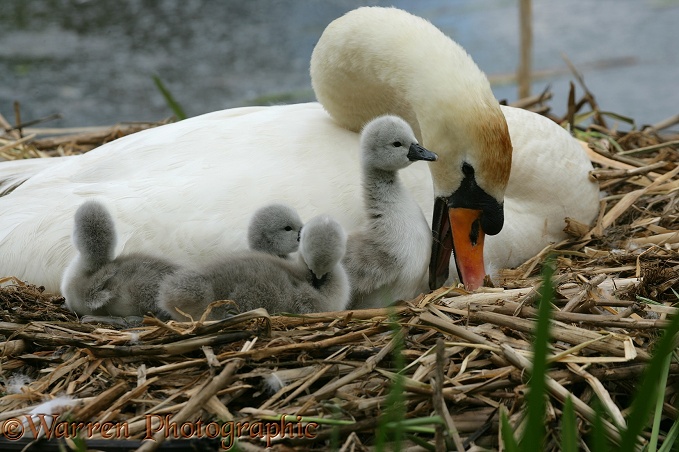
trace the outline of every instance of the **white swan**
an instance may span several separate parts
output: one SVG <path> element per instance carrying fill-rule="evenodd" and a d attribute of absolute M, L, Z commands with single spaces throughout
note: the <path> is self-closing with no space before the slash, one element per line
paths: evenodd
<path fill-rule="evenodd" d="M 340 224 L 325 214 L 311 219 L 302 229 L 300 236 L 299 255 L 295 261 L 280 258 L 269 253 L 253 251 L 232 254 L 197 269 L 182 269 L 166 277 L 160 284 L 158 294 L 158 306 L 177 320 L 185 320 L 183 313 L 189 314 L 194 319 L 199 319 L 210 303 L 217 300 L 234 300 L 242 311 L 263 307 L 273 313 L 287 312 L 302 314 L 306 313 L 344 310 L 349 300 L 349 284 L 346 272 L 341 264 L 346 248 L 346 235 Z M 227 317 L 230 308 L 220 306 L 213 309 L 207 318 L 217 320 Z"/>
<path fill-rule="evenodd" d="M 124 137 L 78 157 L 45 159 L 40 166 L 24 170 L 25 183 L 0 199 L 0 272 L 43 285 L 50 291 L 58 291 L 60 276 L 74 253 L 68 240 L 74 212 L 84 199 L 95 196 L 110 201 L 119 232 L 118 252 L 161 250 L 165 257 L 184 264 L 200 264 L 210 257 L 245 248 L 248 219 L 254 209 L 275 199 L 294 205 L 304 219 L 327 211 L 350 232 L 363 221 L 361 195 L 358 135 L 335 122 L 318 103 L 281 106 L 240 108 L 211 113 Z M 500 206 L 504 208 L 504 226 L 498 235 L 486 238 L 485 260 L 498 267 L 516 266 L 540 251 L 547 243 L 563 239 L 563 220 L 567 215 L 587 224 L 597 215 L 599 190 L 586 177 L 592 166 L 577 141 L 552 121 L 527 111 L 497 105 L 487 80 L 464 50 L 426 21 L 394 8 L 360 8 L 332 22 L 313 54 L 312 73 L 316 94 L 337 120 L 354 128 L 381 113 L 403 116 L 413 127 L 422 144 L 439 155 L 440 161 L 429 164 L 431 172 L 422 165 L 412 165 L 400 174 L 429 220 L 436 211 L 434 247 L 443 242 L 447 204 L 464 207 L 466 189 L 470 208 L 488 211 L 489 232 L 499 231 Z M 0 163 L 0 181 L 22 168 Z M 433 261 L 440 271 L 449 268 L 437 248 Z M 474 168 L 476 185 L 462 170 L 464 161 Z M 474 276 L 482 272 L 477 251 L 471 266 Z M 336 98 L 347 97 L 350 108 L 341 109 Z M 514 149 L 509 177 L 510 148 L 507 129 Z M 478 283 L 463 274 L 471 288 Z M 455 231 L 459 239 L 470 234 Z"/>
<path fill-rule="evenodd" d="M 398 173 L 416 160 L 435 161 L 438 156 L 419 145 L 410 126 L 398 116 L 385 115 L 370 121 L 361 132 L 362 188 L 367 220 L 363 226 L 349 235 L 347 249 L 343 264 L 349 277 L 351 289 L 351 309 L 386 307 L 400 296 L 410 299 L 418 295 L 426 281 L 431 243 L 431 230 L 419 206 L 402 184 Z"/>

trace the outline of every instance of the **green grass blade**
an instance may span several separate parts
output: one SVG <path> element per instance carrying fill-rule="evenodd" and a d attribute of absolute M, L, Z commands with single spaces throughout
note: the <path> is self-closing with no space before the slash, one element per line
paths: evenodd
<path fill-rule="evenodd" d="M 402 431 L 404 433 L 420 433 L 434 436 L 435 432 L 435 428 L 431 427 L 415 426 L 407 427 L 403 427 L 400 423 L 391 423 L 387 424 L 387 428 L 394 432 L 398 431 Z"/>
<path fill-rule="evenodd" d="M 380 419 L 376 434 L 375 450 L 379 452 L 387 450 L 400 451 L 402 442 L 404 437 L 404 431 L 400 428 L 389 428 L 393 425 L 402 422 L 406 416 L 406 406 L 404 386 L 404 377 L 400 372 L 405 366 L 404 358 L 402 353 L 403 347 L 403 336 L 401 328 L 396 319 L 396 315 L 390 315 L 392 330 L 392 334 L 395 339 L 395 344 L 392 354 L 397 372 L 392 383 L 389 393 L 385 402 L 386 407 Z M 389 441 L 391 447 L 387 448 Z"/>
<path fill-rule="evenodd" d="M 529 389 L 527 396 L 527 423 L 526 430 L 521 441 L 522 449 L 529 447 L 535 450 L 542 450 L 545 438 L 546 387 L 547 357 L 549 349 L 549 339 L 551 305 L 554 295 L 552 280 L 554 271 L 551 259 L 547 259 L 543 267 L 543 281 L 541 289 L 541 298 L 538 313 L 538 318 L 533 348 L 534 352 L 530 381 L 528 385 Z"/>
<path fill-rule="evenodd" d="M 578 433 L 576 423 L 576 419 L 572 399 L 568 397 L 564 404 L 561 427 L 561 448 L 562 452 L 578 452 Z"/>
<path fill-rule="evenodd" d="M 512 428 L 509 423 L 507 416 L 506 410 L 502 408 L 500 415 L 500 422 L 501 434 L 505 452 L 519 452 L 519 447 L 515 438 L 514 437 Z"/>
<path fill-rule="evenodd" d="M 330 444 L 330 450 L 339 450 L 342 444 L 341 439 L 340 429 L 339 425 L 334 425 L 331 427 Z M 339 419 L 341 416 L 341 411 L 337 405 L 332 404 L 330 408 L 333 418 Z"/>
<path fill-rule="evenodd" d="M 422 438 L 419 437 L 414 435 L 406 435 L 407 439 L 427 451 L 436 452 L 436 447 Z"/>
<path fill-rule="evenodd" d="M 263 420 L 273 421 L 277 422 L 282 420 L 284 416 L 289 423 L 293 418 L 295 420 L 291 422 L 316 423 L 320 425 L 337 426 L 341 426 L 354 425 L 355 421 L 346 420 L 340 419 L 329 418 L 325 418 L 306 416 L 295 416 L 288 414 L 286 415 L 265 416 L 261 416 L 262 421 Z"/>
<path fill-rule="evenodd" d="M 175 116 L 180 120 L 186 119 L 187 116 L 181 106 L 174 98 L 170 92 L 166 87 L 162 81 L 156 74 L 152 76 L 154 83 L 163 96 L 168 106 L 172 111 Z"/>
<path fill-rule="evenodd" d="M 677 441 L 679 438 L 679 419 L 676 419 L 666 436 L 665 440 L 662 445 L 658 450 L 658 452 L 669 452 L 673 450 L 679 450 L 679 441 Z"/>
<path fill-rule="evenodd" d="M 591 448 L 592 452 L 607 452 L 610 450 L 603 424 L 603 408 L 600 401 L 597 399 L 593 402 L 593 406 L 595 413 L 595 417 L 591 432 Z"/>
<path fill-rule="evenodd" d="M 443 419 L 439 416 L 429 416 L 425 417 L 422 417 L 400 420 L 394 423 L 386 424 L 390 426 L 403 428 L 418 427 L 426 425 L 433 425 L 438 424 L 445 425 Z"/>
<path fill-rule="evenodd" d="M 600 111 L 599 113 L 604 116 L 610 117 L 610 118 L 624 122 L 629 124 L 636 128 L 634 119 L 629 117 L 618 114 L 614 112 L 606 111 Z"/>
<path fill-rule="evenodd" d="M 630 414 L 627 420 L 628 428 L 622 433 L 621 452 L 634 451 L 637 445 L 637 438 L 646 425 L 653 402 L 656 401 L 656 394 L 664 391 L 664 386 L 659 387 L 667 358 L 675 348 L 675 338 L 679 329 L 679 315 L 675 315 L 671 319 L 661 338 L 656 345 L 651 359 L 645 371 L 633 401 Z"/>
<path fill-rule="evenodd" d="M 664 361 L 660 381 L 658 385 L 659 390 L 656 393 L 656 403 L 653 422 L 652 431 L 647 450 L 650 452 L 656 452 L 657 450 L 660 428 L 660 424 L 662 417 L 662 412 L 665 394 L 664 388 L 666 387 L 667 383 L 670 366 L 673 354 L 669 353 Z"/>

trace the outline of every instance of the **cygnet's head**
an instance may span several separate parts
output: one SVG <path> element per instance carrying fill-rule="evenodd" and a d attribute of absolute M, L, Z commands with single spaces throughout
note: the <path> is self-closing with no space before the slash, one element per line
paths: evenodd
<path fill-rule="evenodd" d="M 332 270 L 341 260 L 345 254 L 347 237 L 341 225 L 331 217 L 327 215 L 321 215 L 313 218 L 304 225 L 301 232 L 300 245 L 299 250 L 301 255 L 308 267 L 313 273 L 316 278 L 320 279 Z"/>
<path fill-rule="evenodd" d="M 93 264 L 110 261 L 114 258 L 114 251 L 116 243 L 116 237 L 114 221 L 106 207 L 96 200 L 89 200 L 82 204 L 77 210 L 74 217 L 73 242 L 77 250 L 81 253 L 82 257 Z"/>
<path fill-rule="evenodd" d="M 248 236 L 248 242 L 250 249 L 280 256 L 284 256 L 298 250 L 299 244 L 300 233 L 303 223 L 296 211 L 291 207 L 281 204 L 271 204 L 258 209 L 253 215 L 249 223 Z"/>
<path fill-rule="evenodd" d="M 419 160 L 434 161 L 438 158 L 436 154 L 419 145 L 412 129 L 407 122 L 399 117 L 391 115 L 384 115 L 376 118 L 366 124 L 361 133 L 361 144 L 363 165 L 387 171 L 397 171 L 408 166 L 413 162 Z"/>

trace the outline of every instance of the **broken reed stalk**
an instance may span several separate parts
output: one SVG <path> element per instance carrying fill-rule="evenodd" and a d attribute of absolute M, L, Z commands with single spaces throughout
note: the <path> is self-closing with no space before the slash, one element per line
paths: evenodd
<path fill-rule="evenodd" d="M 531 0 L 520 0 L 519 5 L 520 50 L 519 67 L 517 72 L 518 90 L 518 96 L 520 99 L 527 98 L 530 94 L 532 58 L 532 23 Z"/>
<path fill-rule="evenodd" d="M 594 422 L 595 414 L 593 409 L 570 392 L 556 381 L 547 376 L 546 379 L 547 388 L 550 393 L 562 402 L 565 402 L 566 398 L 570 397 L 576 411 L 590 422 Z M 531 362 L 519 354 L 508 345 L 504 344 L 502 346 L 503 354 L 511 363 L 519 368 L 530 372 L 531 368 Z M 604 427 L 605 433 L 612 442 L 619 445 L 621 441 L 620 433 L 614 425 L 607 421 L 602 419 L 601 421 Z"/>
<path fill-rule="evenodd" d="M 173 418 L 174 423 L 181 424 L 190 419 L 196 412 L 200 410 L 205 403 L 232 380 L 236 371 L 243 365 L 244 360 L 236 358 L 226 364 L 220 374 L 208 382 L 191 397 L 188 402 Z M 152 440 L 144 443 L 138 450 L 138 452 L 151 452 L 157 449 L 164 441 L 167 437 L 166 432 L 160 431 L 154 435 Z M 242 351 L 249 349 L 251 343 L 248 343 Z"/>

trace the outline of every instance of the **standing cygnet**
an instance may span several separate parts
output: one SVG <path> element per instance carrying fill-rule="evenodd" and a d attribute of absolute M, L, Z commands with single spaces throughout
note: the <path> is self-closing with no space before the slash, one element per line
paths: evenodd
<path fill-rule="evenodd" d="M 248 242 L 250 249 L 276 255 L 280 257 L 287 257 L 289 254 L 298 251 L 300 234 L 303 223 L 295 209 L 283 204 L 270 204 L 259 209 L 254 213 L 250 221 L 248 231 Z"/>
<path fill-rule="evenodd" d="M 437 155 L 420 146 L 410 126 L 401 118 L 388 115 L 376 118 L 367 124 L 361 134 L 362 179 L 364 203 L 367 220 L 359 230 L 349 235 L 346 253 L 343 262 L 350 280 L 351 292 L 350 307 L 356 309 L 383 307 L 391 303 L 399 296 L 414 297 L 426 288 L 427 273 L 431 247 L 431 230 L 419 206 L 399 180 L 398 171 L 418 160 L 436 161 Z"/>
<path fill-rule="evenodd" d="M 157 307 L 157 292 L 161 279 L 176 270 L 177 266 L 161 258 L 139 254 L 132 254 L 115 258 L 114 251 L 117 239 L 114 222 L 106 207 L 97 201 L 90 200 L 81 205 L 76 212 L 73 234 L 73 242 L 78 254 L 67 268 L 62 278 L 61 289 L 68 307 L 80 315 L 111 316 L 125 317 L 132 316 L 142 316 L 148 311 L 166 317 Z"/>
<path fill-rule="evenodd" d="M 312 219 L 302 227 L 300 236 L 299 255 L 296 260 L 281 259 L 274 255 L 256 251 L 243 252 L 224 258 L 197 270 L 183 269 L 165 278 L 159 289 L 159 306 L 178 320 L 187 320 L 176 308 L 196 319 L 200 318 L 210 303 L 217 300 L 234 300 L 242 311 L 263 307 L 272 312 L 306 313 L 324 311 L 336 311 L 345 309 L 349 298 L 349 286 L 346 273 L 340 262 L 346 250 L 346 235 L 340 224 L 325 214 Z M 214 320 L 225 318 L 228 314 L 228 307 L 215 307 L 208 318 Z"/>

